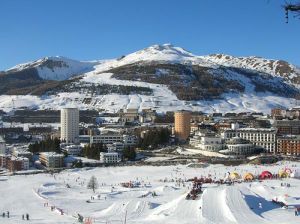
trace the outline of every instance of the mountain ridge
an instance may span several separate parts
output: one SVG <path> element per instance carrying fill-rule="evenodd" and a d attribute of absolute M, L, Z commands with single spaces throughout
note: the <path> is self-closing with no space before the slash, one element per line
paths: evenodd
<path fill-rule="evenodd" d="M 123 108 L 125 104 L 129 105 L 131 101 L 138 101 L 143 105 L 147 105 L 159 108 L 163 110 L 186 107 L 186 105 L 201 105 L 200 108 L 215 102 L 230 104 L 228 108 L 235 107 L 237 110 L 239 106 L 251 110 L 256 106 L 251 103 L 232 104 L 233 100 L 227 97 L 248 101 L 247 96 L 258 99 L 264 102 L 264 95 L 274 101 L 280 98 L 280 103 L 299 96 L 300 72 L 298 67 L 282 60 L 267 59 L 253 56 L 247 57 L 238 57 L 222 54 L 214 54 L 203 56 L 197 56 L 188 51 L 170 44 L 154 45 L 115 59 L 90 61 L 78 61 L 59 56 L 53 57 L 47 57 L 32 62 L 21 64 L 0 73 L 0 94 L 25 96 L 30 95 L 45 98 L 51 98 L 65 96 L 60 101 L 62 105 L 69 101 L 74 102 L 80 98 L 78 105 L 87 108 L 102 107 L 99 102 L 92 102 L 94 98 L 104 99 L 105 106 L 113 104 L 115 108 Z M 116 93 L 120 98 L 129 99 L 116 104 L 117 99 L 111 100 L 105 98 L 112 97 Z M 162 98 L 163 93 L 157 86 L 168 93 L 167 101 Z M 84 105 L 89 101 L 93 105 Z M 273 102 L 265 102 L 265 104 L 271 105 Z M 165 102 L 165 105 L 156 102 Z M 51 107 L 48 101 L 47 106 Z"/>
<path fill-rule="evenodd" d="M 90 61 L 81 61 L 75 60 L 62 56 L 49 56 L 33 61 L 17 65 L 4 71 L 0 71 L 2 73 L 23 70 L 29 68 L 44 67 L 52 69 L 55 67 L 69 67 L 76 68 L 69 71 L 61 71 L 68 74 L 59 77 L 60 74 L 53 77 L 50 75 L 40 74 L 41 79 L 56 80 L 62 80 L 70 78 L 75 75 L 93 70 L 95 66 L 101 67 L 105 64 L 112 64 L 109 66 L 121 66 L 121 65 L 134 63 L 138 61 L 167 61 L 172 63 L 195 64 L 199 64 L 204 63 L 207 67 L 220 66 L 244 68 L 264 72 L 270 73 L 273 75 L 287 75 L 287 73 L 296 73 L 300 74 L 300 68 L 283 60 L 269 59 L 256 56 L 249 56 L 237 57 L 226 54 L 213 54 L 201 56 L 192 53 L 180 47 L 176 47 L 171 44 L 164 44 L 160 45 L 156 44 L 143 49 L 115 59 L 111 59 Z M 260 64 L 264 64 L 260 70 L 259 66 Z M 59 69 L 54 72 L 60 73 Z M 56 66 L 54 62 L 57 62 Z M 44 73 L 41 70 L 40 73 Z"/>

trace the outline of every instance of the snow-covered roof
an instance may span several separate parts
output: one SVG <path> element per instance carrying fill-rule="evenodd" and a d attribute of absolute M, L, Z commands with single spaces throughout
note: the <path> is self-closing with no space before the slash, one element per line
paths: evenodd
<path fill-rule="evenodd" d="M 42 155 L 49 157 L 64 157 L 64 155 L 63 154 L 59 154 L 54 152 L 43 152 L 39 154 Z"/>

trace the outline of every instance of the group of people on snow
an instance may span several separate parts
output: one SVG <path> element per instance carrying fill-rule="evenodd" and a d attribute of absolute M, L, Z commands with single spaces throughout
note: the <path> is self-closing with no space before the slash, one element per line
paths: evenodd
<path fill-rule="evenodd" d="M 3 218 L 8 217 L 6 218 L 10 218 L 10 213 L 8 210 L 7 212 L 3 212 L 2 215 Z M 26 214 L 22 214 L 22 220 L 26 220 L 24 219 L 29 220 L 29 215 L 27 212 Z"/>

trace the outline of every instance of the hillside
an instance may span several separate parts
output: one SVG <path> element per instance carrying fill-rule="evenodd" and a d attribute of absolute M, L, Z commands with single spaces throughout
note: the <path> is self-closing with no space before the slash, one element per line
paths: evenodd
<path fill-rule="evenodd" d="M 47 57 L 35 61 L 17 65 L 5 71 L 8 75 L 24 71 L 30 71 L 30 69 L 34 69 L 37 73 L 40 78 L 46 80 L 65 80 L 77 75 L 93 70 L 93 66 L 98 63 L 94 62 L 82 62 L 70 59 L 63 57 L 58 56 L 54 57 Z"/>
<path fill-rule="evenodd" d="M 11 105 L 44 108 L 55 108 L 70 104 L 83 108 L 95 108 L 113 111 L 126 107 L 135 107 L 140 109 L 149 107 L 153 107 L 160 111 L 183 109 L 211 111 L 224 111 L 228 110 L 241 111 L 269 111 L 271 107 L 280 105 L 288 107 L 293 106 L 294 98 L 299 96 L 300 69 L 282 60 L 270 60 L 257 57 L 236 57 L 220 54 L 204 56 L 197 56 L 179 47 L 175 47 L 169 44 L 163 45 L 155 45 L 116 59 L 88 62 L 81 62 L 61 57 L 49 57 L 28 63 L 19 65 L 0 73 L 0 94 L 3 101 L 0 105 L 7 110 L 13 109 Z M 18 103 L 18 99 L 27 99 L 22 102 Z"/>
<path fill-rule="evenodd" d="M 300 70 L 296 66 L 292 65 L 285 61 L 281 60 L 270 60 L 259 57 L 251 56 L 253 57 L 234 57 L 229 55 L 217 54 L 213 54 L 205 57 L 212 62 L 228 67 L 235 67 L 242 68 L 259 72 L 270 74 L 274 76 L 279 76 L 291 81 L 292 83 L 299 84 L 299 79 L 296 79 L 298 74 L 300 74 Z"/>
<path fill-rule="evenodd" d="M 46 57 L 39 60 L 18 65 L 5 71 L 0 72 L 0 94 L 17 95 L 26 95 L 28 94 L 41 96 L 49 91 L 53 91 L 53 89 L 57 89 L 69 83 L 68 79 L 86 72 L 93 70 L 94 63 L 88 62 L 81 62 L 69 59 L 62 57 Z"/>

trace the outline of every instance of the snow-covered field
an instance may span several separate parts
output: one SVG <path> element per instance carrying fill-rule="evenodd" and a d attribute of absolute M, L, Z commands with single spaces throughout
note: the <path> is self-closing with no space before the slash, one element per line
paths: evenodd
<path fill-rule="evenodd" d="M 225 173 L 235 171 L 241 174 L 251 172 L 256 175 L 266 170 L 276 173 L 281 169 L 287 167 L 294 169 L 300 166 L 300 163 L 281 162 L 276 165 L 266 166 L 243 165 L 234 167 L 225 167 L 221 165 L 211 165 L 205 168 L 192 168 L 182 165 L 176 166 L 158 167 L 140 166 L 99 168 L 68 170 L 52 176 L 48 174 L 42 174 L 23 176 L 0 177 L 0 213 L 10 211 L 10 218 L 0 218 L 0 223 L 22 223 L 22 214 L 30 213 L 30 220 L 25 223 L 45 223 L 49 224 L 76 223 L 76 219 L 73 216 L 79 213 L 85 217 L 90 217 L 93 223 L 124 223 L 125 215 L 128 223 L 162 223 L 166 224 L 217 223 L 239 223 L 243 224 L 264 223 L 290 223 L 300 223 L 300 216 L 294 216 L 294 209 L 283 209 L 270 201 L 275 197 L 288 197 L 298 202 L 300 194 L 300 180 L 291 178 L 279 180 L 267 180 L 260 182 L 245 183 L 235 184 L 231 186 L 211 184 L 204 184 L 204 192 L 198 200 L 186 200 L 185 197 L 191 188 L 191 182 L 180 182 L 175 180 L 212 175 L 210 176 L 218 178 L 224 178 Z M 98 179 L 99 187 L 95 193 L 85 187 L 93 174 Z M 127 188 L 120 186 L 121 182 L 135 181 L 141 183 L 140 187 L 132 188 Z M 290 187 L 280 185 L 282 183 L 289 183 Z M 51 206 L 55 206 L 55 210 L 51 211 Z M 157 195 L 152 197 L 153 191 Z"/>

